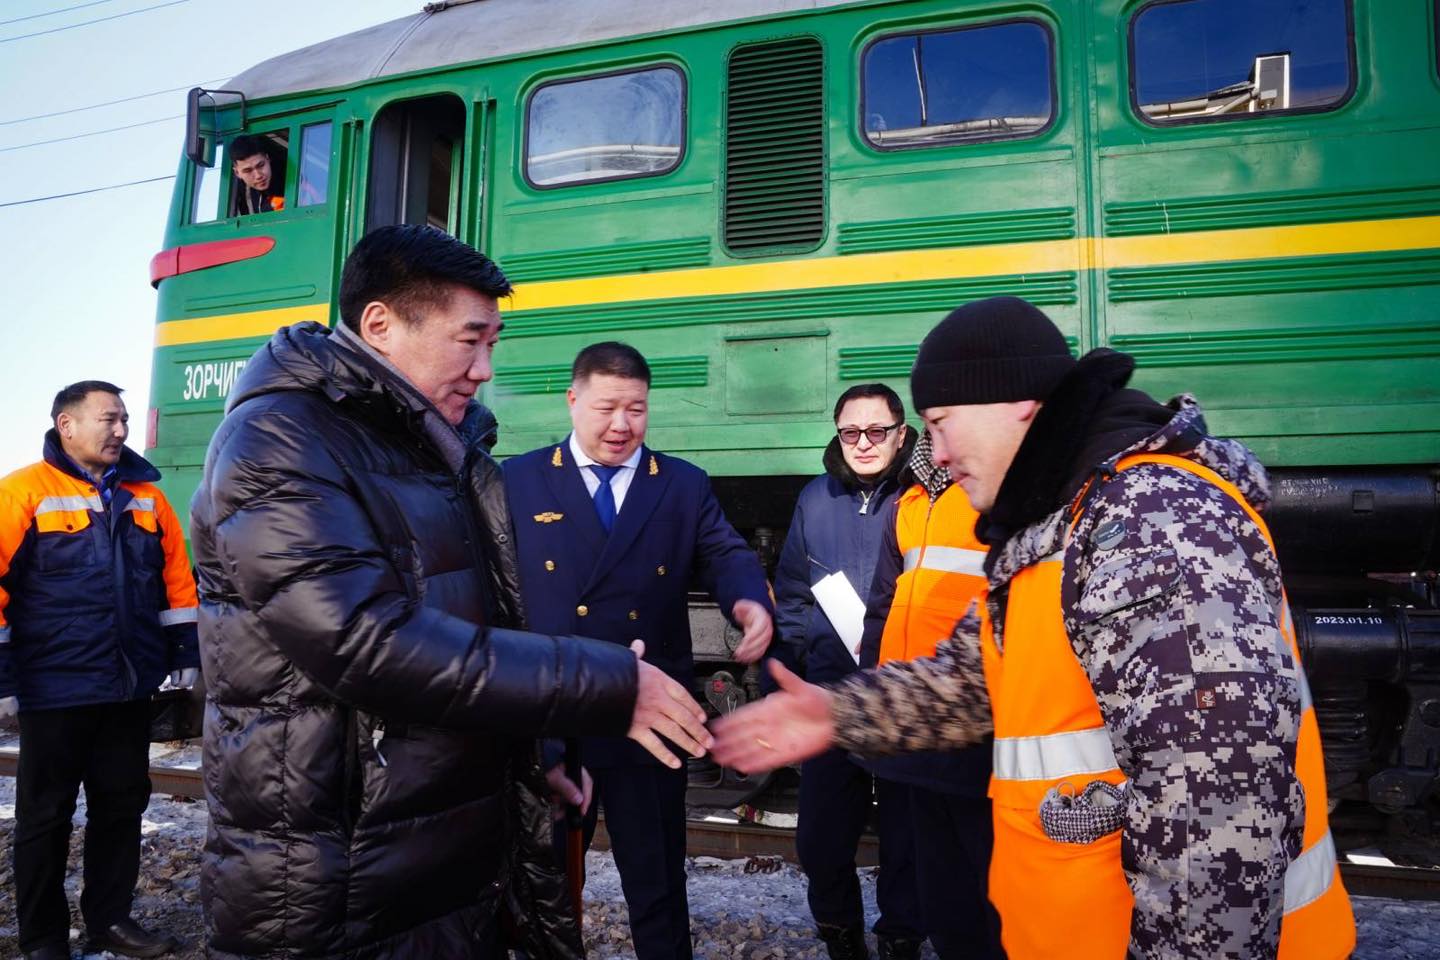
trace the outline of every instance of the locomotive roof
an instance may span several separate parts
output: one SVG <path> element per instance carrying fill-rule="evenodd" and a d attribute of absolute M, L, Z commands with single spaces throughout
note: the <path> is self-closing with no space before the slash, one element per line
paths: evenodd
<path fill-rule="evenodd" d="M 319 89 L 342 87 L 381 77 L 497 57 L 574 46 L 725 21 L 838 6 L 855 0 L 721 0 L 722 15 L 714 14 L 714 5 L 688 0 L 462 0 L 448 4 L 432 3 L 423 11 L 274 57 L 246 70 L 225 85 L 255 99 Z"/>

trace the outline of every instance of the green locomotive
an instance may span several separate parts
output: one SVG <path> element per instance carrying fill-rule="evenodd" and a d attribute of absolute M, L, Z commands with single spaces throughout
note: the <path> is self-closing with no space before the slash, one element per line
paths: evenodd
<path fill-rule="evenodd" d="M 1213 432 L 1243 438 L 1275 471 L 1272 515 L 1325 737 L 1331 792 L 1360 814 L 1433 836 L 1440 763 L 1440 377 L 1440 5 L 1433 0 L 801 0 L 645 1 L 448 0 L 405 18 L 277 57 L 242 73 L 223 91 L 192 90 L 187 145 L 152 280 L 160 289 L 148 456 L 164 469 L 173 499 L 187 501 L 236 373 L 273 329 L 302 320 L 334 321 L 338 267 L 357 238 L 382 223 L 432 222 L 495 256 L 517 285 L 487 402 L 500 415 L 502 456 L 562 438 L 569 360 L 584 343 L 619 337 L 640 347 L 655 368 L 651 443 L 709 470 L 732 518 L 765 556 L 779 546 L 798 487 L 818 470 L 834 398 L 854 381 L 885 380 L 902 389 L 920 337 L 950 307 L 981 296 L 1016 293 L 1044 307 L 1081 351 L 1107 344 L 1137 356 L 1136 385 L 1160 397 L 1190 390 L 1205 403 Z M 753 693 L 728 659 L 723 625 L 697 601 L 698 688 L 721 710 Z M 269 210 L 248 214 L 227 150 L 239 133 L 262 139 L 275 171 Z M 712 797 L 735 799 L 757 786 L 713 770 Z"/>

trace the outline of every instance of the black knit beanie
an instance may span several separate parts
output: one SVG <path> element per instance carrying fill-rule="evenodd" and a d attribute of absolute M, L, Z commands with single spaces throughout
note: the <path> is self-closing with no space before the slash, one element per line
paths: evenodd
<path fill-rule="evenodd" d="M 923 339 L 910 378 L 914 409 L 921 411 L 933 407 L 995 403 L 1047 399 L 1060 381 L 1075 365 L 1062 333 L 1046 315 L 1027 301 L 1014 297 L 994 297 L 965 304 L 953 311 Z"/>

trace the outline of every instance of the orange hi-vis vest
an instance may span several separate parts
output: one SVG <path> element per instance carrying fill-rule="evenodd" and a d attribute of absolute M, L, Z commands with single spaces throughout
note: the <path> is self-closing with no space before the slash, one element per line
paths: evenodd
<path fill-rule="evenodd" d="M 1095 694 L 1065 630 L 1061 602 L 1062 553 L 1056 553 L 1021 571 L 1011 580 L 1006 607 L 1003 652 L 995 646 L 993 624 L 982 603 L 980 640 L 994 723 L 994 771 L 991 784 L 995 832 L 988 894 L 1001 916 L 1003 944 L 1011 960 L 1047 960 L 1058 957 L 1114 960 L 1127 954 L 1134 900 L 1121 865 L 1121 829 L 1085 845 L 1051 840 L 1043 831 L 1038 810 L 1047 791 L 1068 782 L 1077 795 L 1094 779 L 1122 785 L 1126 778 L 1117 763 Z M 1321 745 L 1315 712 L 1301 671 L 1301 714 L 1295 771 L 1307 797 L 1302 852 L 1286 869 L 1279 960 L 1325 960 L 1348 957 L 1355 945 L 1355 929 L 1349 901 L 1342 885 L 1330 830 Z M 1149 453 L 1120 460 L 1117 471 L 1144 463 L 1160 463 L 1191 472 L 1223 490 L 1244 508 L 1274 549 L 1268 530 L 1237 488 L 1206 467 L 1181 457 Z M 1301 662 L 1287 605 L 1282 596 L 1281 628 L 1297 665 Z"/>
<path fill-rule="evenodd" d="M 878 663 L 932 656 L 938 643 L 950 637 L 956 624 L 986 585 L 983 564 L 987 549 L 974 535 L 978 515 L 962 488 L 952 483 L 932 504 L 924 485 L 916 484 L 902 494 L 897 503 L 896 532 L 903 568 L 896 582 L 892 604 L 881 639 Z"/>

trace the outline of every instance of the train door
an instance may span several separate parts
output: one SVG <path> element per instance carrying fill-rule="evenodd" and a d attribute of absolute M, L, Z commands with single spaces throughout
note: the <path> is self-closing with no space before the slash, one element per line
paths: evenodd
<path fill-rule="evenodd" d="M 393 224 L 428 224 L 456 235 L 458 227 L 460 173 L 464 159 L 465 106 L 459 97 L 444 95 L 390 104 L 377 115 L 372 138 L 366 209 L 366 232 L 381 226 Z"/>
<path fill-rule="evenodd" d="M 1097 144 L 1095 165 L 1104 341 L 1137 357 L 1136 385 L 1160 397 L 1190 391 L 1205 402 L 1211 430 L 1243 439 L 1269 464 L 1360 462 L 1408 446 L 1425 401 L 1433 399 L 1433 370 L 1409 359 L 1417 331 L 1433 321 L 1433 301 L 1385 289 L 1410 285 L 1412 264 L 1389 253 L 1404 246 L 1411 216 L 1436 180 L 1419 113 L 1374 113 L 1376 99 L 1388 95 L 1389 80 L 1367 90 L 1367 50 L 1412 50 L 1423 63 L 1425 19 L 1419 3 L 1371 17 L 1378 5 L 1339 0 L 1177 0 L 1167 3 L 1108 0 L 1095 10 Z M 1433 248 L 1433 234 L 1409 245 Z"/>

